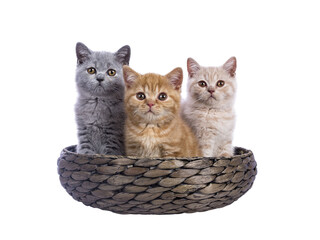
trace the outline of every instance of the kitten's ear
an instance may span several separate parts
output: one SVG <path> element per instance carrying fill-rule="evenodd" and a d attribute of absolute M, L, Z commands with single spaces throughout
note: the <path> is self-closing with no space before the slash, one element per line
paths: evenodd
<path fill-rule="evenodd" d="M 82 64 L 85 61 L 89 59 L 89 57 L 92 53 L 92 51 L 82 43 L 80 42 L 79 41 L 76 45 L 76 52 L 78 63 L 78 64 Z"/>
<path fill-rule="evenodd" d="M 121 63 L 124 65 L 129 65 L 129 63 L 131 52 L 130 46 L 126 45 L 124 46 L 118 50 L 115 54 L 116 57 L 119 61 Z"/>
<path fill-rule="evenodd" d="M 187 62 L 187 66 L 189 77 L 191 77 L 197 72 L 200 70 L 200 66 L 194 59 L 190 58 L 188 58 Z"/>
<path fill-rule="evenodd" d="M 179 90 L 181 87 L 183 79 L 183 72 L 181 68 L 179 67 L 177 68 L 176 68 L 166 75 L 166 76 L 171 84 L 173 85 L 176 90 Z"/>
<path fill-rule="evenodd" d="M 128 66 L 126 65 L 124 65 L 123 68 L 123 75 L 125 84 L 127 88 L 130 88 L 138 78 L 140 75 L 140 74 L 136 72 Z"/>
<path fill-rule="evenodd" d="M 237 65 L 236 63 L 236 59 L 235 57 L 231 57 L 223 66 L 223 70 L 224 69 L 229 73 L 231 77 L 234 77 L 235 75 Z"/>

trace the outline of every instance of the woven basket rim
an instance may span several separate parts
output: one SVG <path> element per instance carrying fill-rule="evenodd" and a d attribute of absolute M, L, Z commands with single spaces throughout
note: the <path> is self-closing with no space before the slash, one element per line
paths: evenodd
<path fill-rule="evenodd" d="M 120 158 L 124 158 L 137 160 L 142 159 L 161 159 L 168 160 L 172 159 L 181 160 L 189 160 L 187 161 L 194 160 L 202 159 L 217 160 L 226 159 L 230 160 L 236 157 L 244 158 L 252 155 L 253 154 L 251 150 L 240 147 L 234 147 L 236 153 L 237 152 L 241 152 L 241 154 L 236 154 L 229 158 L 223 157 L 215 158 L 217 157 L 204 157 L 200 156 L 196 157 L 168 157 L 164 158 L 156 157 L 144 157 L 132 156 L 116 155 L 112 155 L 94 154 L 90 155 L 77 153 L 71 150 L 75 150 L 77 145 L 72 145 L 67 147 L 66 147 L 61 151 L 67 153 L 74 156 L 85 157 L 89 156 L 93 158 L 111 158 L 109 157 L 115 158 L 113 157 Z"/>

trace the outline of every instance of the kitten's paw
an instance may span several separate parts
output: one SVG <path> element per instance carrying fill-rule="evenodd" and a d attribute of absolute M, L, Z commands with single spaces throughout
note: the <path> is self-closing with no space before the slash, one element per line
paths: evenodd
<path fill-rule="evenodd" d="M 89 149 L 80 149 L 76 152 L 79 154 L 83 154 L 92 155 L 96 154 L 93 150 Z"/>
<path fill-rule="evenodd" d="M 221 157 L 230 158 L 234 155 L 232 153 L 224 152 L 221 153 L 221 155 L 220 153 L 218 157 Z"/>
<path fill-rule="evenodd" d="M 205 157 L 213 157 L 214 153 L 213 155 L 213 150 L 210 149 L 208 150 L 201 149 L 203 150 L 200 152 L 202 152 L 202 156 Z"/>
<path fill-rule="evenodd" d="M 108 155 L 120 155 L 124 156 L 125 154 L 124 150 L 107 147 L 105 147 L 101 149 L 101 154 Z"/>

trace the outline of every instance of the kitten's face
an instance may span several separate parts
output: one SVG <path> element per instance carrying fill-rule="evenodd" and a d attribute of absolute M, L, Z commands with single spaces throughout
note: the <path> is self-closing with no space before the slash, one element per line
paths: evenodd
<path fill-rule="evenodd" d="M 106 97 L 111 94 L 115 92 L 123 92 L 124 85 L 123 78 L 122 66 L 129 63 L 130 54 L 130 50 L 129 46 L 125 46 L 115 53 L 103 52 L 94 52 L 88 49 L 84 44 L 78 43 L 76 49 L 78 60 L 78 64 L 76 72 L 76 81 L 78 89 L 81 95 L 88 97 Z"/>
<path fill-rule="evenodd" d="M 236 67 L 236 62 L 235 58 L 229 59 L 223 66 L 219 67 L 203 67 L 198 64 L 192 59 L 188 58 L 188 69 L 189 75 L 188 88 L 189 94 L 194 101 L 200 103 L 204 104 L 208 106 L 223 108 L 224 107 L 228 107 L 233 104 L 235 94 L 236 90 L 235 71 Z"/>
<path fill-rule="evenodd" d="M 180 88 L 182 81 L 182 70 L 178 68 L 165 76 L 150 73 L 143 75 L 136 73 L 128 67 L 124 65 L 124 77 L 126 84 L 125 102 L 128 116 L 133 119 L 142 123 L 159 124 L 171 121 L 179 111 L 180 103 Z"/>

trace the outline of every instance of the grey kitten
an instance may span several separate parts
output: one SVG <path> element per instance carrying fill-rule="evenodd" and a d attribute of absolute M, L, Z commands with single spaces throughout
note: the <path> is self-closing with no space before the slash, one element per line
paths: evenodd
<path fill-rule="evenodd" d="M 76 53 L 78 61 L 76 72 L 76 82 L 79 95 L 75 108 L 76 120 L 78 127 L 78 139 L 77 152 L 83 154 L 96 154 L 125 155 L 124 138 L 124 126 L 125 118 L 123 98 L 124 96 L 124 84 L 122 66 L 129 64 L 130 56 L 130 47 L 126 45 L 114 53 L 106 52 L 100 52 L 92 51 L 82 43 L 77 43 L 76 48 Z"/>

